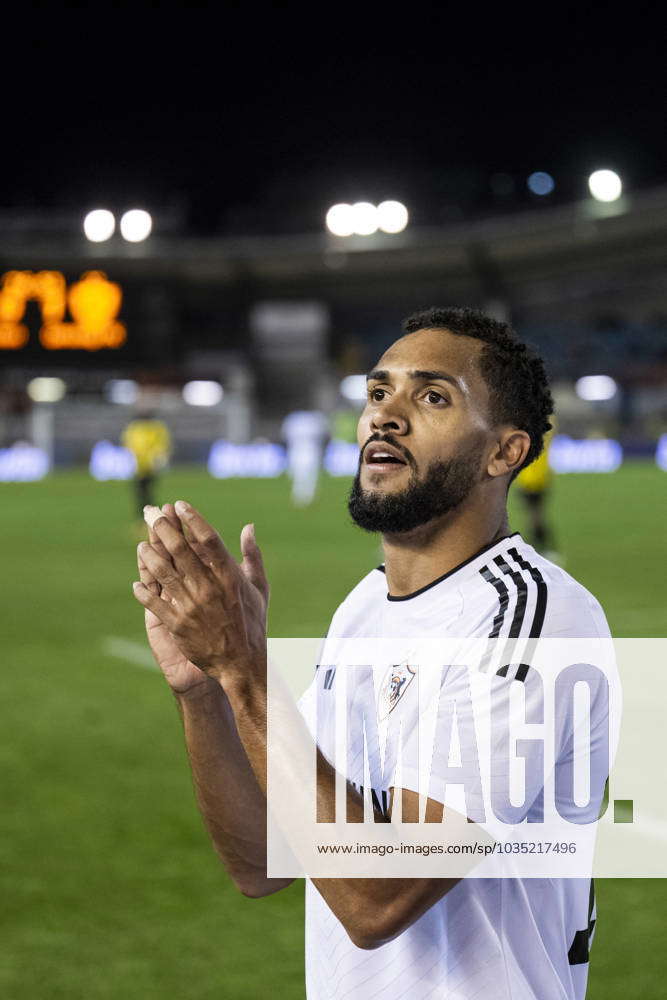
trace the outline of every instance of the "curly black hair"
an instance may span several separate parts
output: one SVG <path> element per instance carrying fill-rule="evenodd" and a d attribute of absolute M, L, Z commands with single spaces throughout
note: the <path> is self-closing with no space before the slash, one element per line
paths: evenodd
<path fill-rule="evenodd" d="M 497 424 L 507 423 L 527 432 L 530 437 L 531 444 L 522 468 L 534 461 L 543 450 L 544 436 L 551 427 L 549 418 L 553 412 L 554 405 L 543 360 L 520 339 L 509 324 L 496 320 L 477 309 L 450 307 L 443 308 L 433 307 L 413 313 L 403 321 L 402 328 L 406 335 L 424 329 L 445 330 L 457 335 L 463 335 L 482 341 L 484 345 L 479 358 L 480 369 L 488 387 L 490 396 L 491 418 Z M 512 479 L 518 474 L 518 468 L 513 474 Z"/>

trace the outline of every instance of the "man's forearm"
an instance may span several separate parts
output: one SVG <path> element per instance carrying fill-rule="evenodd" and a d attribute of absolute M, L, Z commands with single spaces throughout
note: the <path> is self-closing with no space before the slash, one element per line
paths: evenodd
<path fill-rule="evenodd" d="M 265 895 L 286 886 L 291 880 L 266 879 L 266 802 L 239 738 L 233 714 L 224 691 L 217 682 L 212 681 L 199 685 L 186 694 L 175 694 L 183 724 L 186 746 L 190 762 L 198 805 L 217 853 L 238 888 L 248 896 Z"/>
<path fill-rule="evenodd" d="M 312 882 L 343 925 L 353 942 L 363 948 L 374 948 L 394 937 L 412 923 L 458 882 L 457 878 L 426 879 L 414 878 L 313 878 Z M 267 786 L 267 694 L 264 685 L 251 680 L 246 684 L 229 687 L 229 705 L 235 716 L 238 734 L 258 783 L 265 793 Z M 287 798 L 291 808 L 297 808 L 299 775 L 294 772 L 303 756 L 304 749 L 298 730 L 303 729 L 303 739 L 312 740 L 295 705 L 290 714 L 288 700 L 284 700 L 281 723 L 287 734 L 277 753 L 274 734 L 273 751 L 278 758 L 277 771 L 271 775 Z M 311 750 L 317 754 L 316 807 L 319 822 L 332 821 L 335 815 L 335 771 L 320 750 L 313 743 Z M 364 801 L 360 792 L 347 781 L 347 822 L 364 822 Z M 419 818 L 419 796 L 412 792 L 412 800 L 407 808 L 404 795 L 403 814 L 407 822 L 416 823 Z M 376 821 L 389 822 L 389 816 L 376 812 Z"/>

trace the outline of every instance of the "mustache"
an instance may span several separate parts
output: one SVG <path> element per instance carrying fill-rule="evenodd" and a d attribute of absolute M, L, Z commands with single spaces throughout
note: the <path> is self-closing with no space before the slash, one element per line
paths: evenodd
<path fill-rule="evenodd" d="M 405 459 L 408 464 L 414 467 L 416 463 L 412 454 L 408 449 L 403 446 L 391 435 L 386 434 L 382 435 L 378 433 L 373 433 L 369 438 L 364 445 L 360 454 L 360 465 L 363 460 L 364 453 L 369 444 L 376 442 L 385 443 L 394 447 Z"/>

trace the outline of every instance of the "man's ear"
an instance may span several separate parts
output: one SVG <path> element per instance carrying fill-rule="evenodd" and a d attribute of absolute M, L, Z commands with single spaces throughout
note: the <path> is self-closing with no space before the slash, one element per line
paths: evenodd
<path fill-rule="evenodd" d="M 527 432 L 514 428 L 504 430 L 496 440 L 487 465 L 487 471 L 490 477 L 502 476 L 512 472 L 523 464 L 528 453 L 531 444 L 530 437 Z"/>

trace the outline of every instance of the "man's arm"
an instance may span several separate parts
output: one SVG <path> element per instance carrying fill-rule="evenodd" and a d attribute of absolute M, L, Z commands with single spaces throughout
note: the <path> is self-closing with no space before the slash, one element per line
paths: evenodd
<path fill-rule="evenodd" d="M 179 649 L 171 635 L 154 613 L 146 608 L 145 621 L 151 650 L 174 694 L 183 725 L 185 740 L 198 804 L 215 849 L 235 884 L 244 895 L 254 897 L 268 895 L 290 884 L 293 879 L 266 879 L 266 803 L 239 739 L 233 715 L 222 687 L 198 669 Z M 169 591 L 157 582 L 139 553 L 138 562 L 141 581 L 150 593 L 159 598 L 163 606 L 170 603 Z M 170 556 L 152 528 L 149 535 L 152 547 L 166 560 Z M 171 505 L 164 505 L 163 512 L 175 529 L 182 530 Z"/>
<path fill-rule="evenodd" d="M 353 943 L 362 949 L 373 949 L 389 941 L 404 931 L 459 882 L 460 878 L 313 878 L 313 883 L 344 927 Z M 267 712 L 265 687 L 251 682 L 247 684 L 228 685 L 229 702 L 238 726 L 238 733 L 259 785 L 266 795 L 266 722 Z M 334 774 L 332 764 L 317 750 L 317 815 L 323 823 L 335 815 Z M 364 801 L 359 792 L 347 782 L 347 822 L 364 822 Z M 414 792 L 402 788 L 402 821 L 413 823 L 419 820 L 419 796 Z M 440 822 L 444 806 L 428 798 L 425 816 L 426 822 Z"/>
<path fill-rule="evenodd" d="M 289 885 L 294 879 L 267 879 L 266 874 L 266 800 L 258 785 L 238 736 L 233 714 L 226 696 L 220 685 L 212 684 L 175 696 L 182 721 L 197 803 L 217 854 L 237 887 L 246 896 L 256 898 L 271 894 Z"/>
<path fill-rule="evenodd" d="M 134 586 L 137 599 L 160 620 L 182 653 L 224 691 L 248 765 L 265 802 L 267 774 L 266 632 L 265 604 L 257 603 L 257 593 L 269 592 L 253 532 L 242 536 L 245 570 L 234 562 L 218 535 L 197 511 L 179 504 L 176 511 L 190 530 L 192 543 L 165 518 L 158 520 L 153 527 L 166 552 L 166 558 L 149 545 L 141 554 L 153 576 L 172 597 L 172 602 L 162 601 L 141 584 Z M 361 948 L 374 948 L 400 934 L 460 880 L 454 879 L 329 878 L 313 882 L 345 928 L 352 941 Z M 228 791 L 214 780 L 216 772 L 224 767 L 224 743 L 210 745 L 218 729 L 230 730 L 218 720 L 226 718 L 214 701 L 213 716 L 189 715 L 195 704 L 186 703 L 186 739 L 191 736 L 197 770 L 196 785 L 205 796 L 205 820 L 217 838 L 224 834 L 224 850 L 237 849 L 245 836 L 233 824 Z M 331 766 L 318 751 L 318 815 L 324 818 L 333 808 Z M 264 863 L 266 820 L 262 824 L 262 850 L 243 854 L 244 864 Z M 363 820 L 363 799 L 349 785 L 350 807 Z M 271 885 L 269 880 L 259 878 L 259 887 Z M 295 727 L 304 720 L 294 717 Z M 442 808 L 437 802 L 429 808 Z"/>

